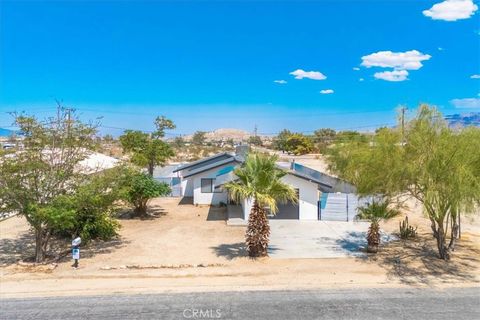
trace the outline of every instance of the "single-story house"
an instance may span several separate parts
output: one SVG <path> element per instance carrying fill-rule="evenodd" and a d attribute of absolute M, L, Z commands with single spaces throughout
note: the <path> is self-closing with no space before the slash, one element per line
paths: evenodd
<path fill-rule="evenodd" d="M 281 180 L 293 187 L 298 193 L 298 203 L 279 204 L 277 215 L 270 217 L 275 219 L 324 220 L 351 220 L 355 214 L 358 201 L 355 195 L 355 187 L 347 182 L 293 162 L 285 164 L 279 162 L 278 166 L 287 173 Z M 174 171 L 181 180 L 181 196 L 186 197 L 192 197 L 194 205 L 220 205 L 239 206 L 240 216 L 243 220 L 248 220 L 252 203 L 248 198 L 239 204 L 234 204 L 229 198 L 228 191 L 223 188 L 224 184 L 235 179 L 234 169 L 244 162 L 246 152 L 245 147 L 237 147 L 236 154 L 224 152 L 186 164 L 178 166 Z M 349 199 L 352 205 L 349 206 Z"/>

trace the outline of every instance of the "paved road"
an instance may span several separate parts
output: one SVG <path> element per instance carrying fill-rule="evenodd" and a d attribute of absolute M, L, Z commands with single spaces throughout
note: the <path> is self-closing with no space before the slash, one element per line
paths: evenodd
<path fill-rule="evenodd" d="M 444 319 L 466 320 L 480 319 L 480 288 L 464 288 L 439 291 L 427 289 L 366 289 L 344 290 L 284 291 L 229 292 L 213 293 L 164 294 L 146 295 L 121 295 L 69 298 L 2 299 L 0 313 L 1 319 L 128 319 L 360 319 L 427 319 L 431 320 Z"/>

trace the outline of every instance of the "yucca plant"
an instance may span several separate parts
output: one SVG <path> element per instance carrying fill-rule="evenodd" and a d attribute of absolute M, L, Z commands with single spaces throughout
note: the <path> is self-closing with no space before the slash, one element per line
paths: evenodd
<path fill-rule="evenodd" d="M 379 223 L 383 220 L 388 220 L 397 216 L 400 214 L 400 211 L 395 209 L 389 208 L 390 203 L 387 199 L 383 199 L 380 201 L 376 201 L 374 200 L 366 205 L 358 208 L 358 212 L 357 219 L 367 220 L 371 222 L 367 235 L 367 244 L 368 242 L 367 252 L 374 253 L 378 252 L 378 247 L 380 243 L 380 227 Z"/>
<path fill-rule="evenodd" d="M 289 201 L 296 202 L 297 196 L 294 189 L 280 180 L 287 173 L 276 166 L 277 156 L 271 156 L 267 154 L 257 153 L 250 153 L 246 158 L 244 163 L 233 172 L 239 179 L 228 183 L 224 186 L 229 192 L 231 198 L 235 201 L 239 202 L 245 199 L 249 199 L 253 201 L 253 205 L 249 216 L 246 234 L 246 245 L 249 256 L 256 257 L 267 256 L 267 250 L 269 241 L 270 229 L 267 216 L 267 207 L 273 215 L 278 211 L 277 202 L 284 203 Z"/>

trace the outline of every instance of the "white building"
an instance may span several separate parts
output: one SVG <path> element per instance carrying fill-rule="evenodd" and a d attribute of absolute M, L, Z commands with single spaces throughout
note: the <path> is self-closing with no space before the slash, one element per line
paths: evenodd
<path fill-rule="evenodd" d="M 351 185 L 339 179 L 327 175 L 312 169 L 293 163 L 283 167 L 279 162 L 279 167 L 287 173 L 281 180 L 296 190 L 298 195 L 298 203 L 279 204 L 277 214 L 270 218 L 281 219 L 318 220 L 323 216 L 324 220 L 330 217 L 334 220 L 351 220 L 355 214 L 356 206 L 358 202 L 354 194 L 355 188 Z M 229 197 L 228 192 L 222 187 L 225 183 L 236 179 L 234 169 L 243 163 L 245 150 L 237 150 L 236 154 L 222 153 L 177 167 L 174 171 L 181 179 L 181 196 L 186 197 L 191 197 L 194 205 L 229 205 L 229 211 L 237 209 L 239 218 L 248 220 L 252 203 L 248 199 L 239 204 L 233 204 Z M 353 205 L 349 208 L 348 203 L 350 199 Z M 329 203 L 328 198 L 335 199 Z"/>

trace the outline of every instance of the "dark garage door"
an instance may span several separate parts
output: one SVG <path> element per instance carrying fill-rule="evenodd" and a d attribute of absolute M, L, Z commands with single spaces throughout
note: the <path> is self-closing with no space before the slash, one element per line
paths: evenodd
<path fill-rule="evenodd" d="M 279 204 L 278 207 L 278 212 L 274 215 L 269 215 L 270 220 L 271 219 L 299 219 L 299 208 L 298 204 L 289 203 L 287 204 Z"/>

